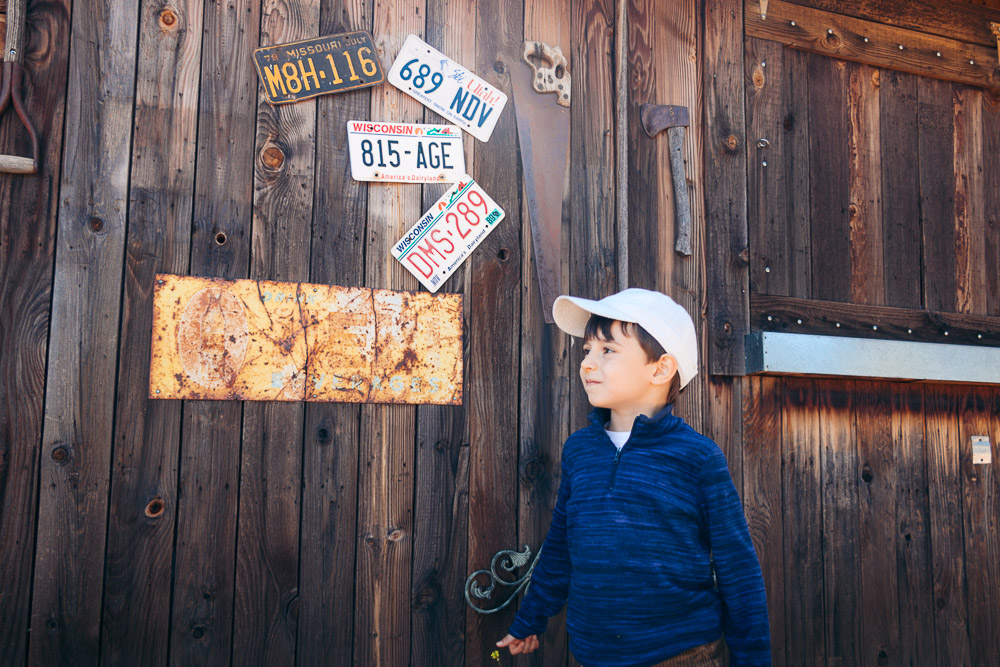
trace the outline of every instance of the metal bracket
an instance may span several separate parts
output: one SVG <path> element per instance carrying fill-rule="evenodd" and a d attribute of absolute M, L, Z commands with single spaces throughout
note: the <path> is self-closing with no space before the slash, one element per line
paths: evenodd
<path fill-rule="evenodd" d="M 991 22 L 990 26 L 992 32 L 996 38 L 997 42 L 998 56 L 998 61 L 1000 61 L 1000 23 L 995 22 Z"/>
<path fill-rule="evenodd" d="M 469 607 L 481 614 L 490 614 L 495 613 L 507 607 L 530 582 L 531 576 L 541 554 L 541 548 L 535 557 L 526 573 L 516 580 L 508 581 L 502 578 L 497 570 L 498 565 L 506 572 L 511 573 L 528 563 L 531 558 L 531 551 L 529 546 L 525 545 L 522 552 L 511 550 L 502 550 L 493 556 L 489 570 L 478 570 L 472 573 L 468 578 L 465 585 L 465 598 Z M 504 586 L 514 588 L 508 599 L 495 608 L 487 609 L 479 607 L 473 602 L 472 597 L 482 600 L 490 600 L 498 583 Z M 485 575 L 489 580 L 489 584 L 484 589 L 476 582 L 476 578 L 481 575 Z"/>

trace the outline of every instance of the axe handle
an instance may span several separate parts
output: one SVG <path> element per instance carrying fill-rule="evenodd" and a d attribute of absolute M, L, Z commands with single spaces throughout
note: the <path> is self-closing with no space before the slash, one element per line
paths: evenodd
<path fill-rule="evenodd" d="M 684 127 L 668 127 L 669 152 L 674 195 L 676 227 L 675 251 L 684 256 L 688 256 L 692 254 L 690 237 L 691 233 L 691 216 L 683 155 Z"/>

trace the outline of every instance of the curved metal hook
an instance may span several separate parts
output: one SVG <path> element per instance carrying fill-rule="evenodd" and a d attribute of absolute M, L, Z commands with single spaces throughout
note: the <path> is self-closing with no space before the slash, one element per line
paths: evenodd
<path fill-rule="evenodd" d="M 468 578 L 465 585 L 465 599 L 470 608 L 481 614 L 490 614 L 495 613 L 507 607 L 530 582 L 531 576 L 541 554 L 540 548 L 526 573 L 513 581 L 508 581 L 502 578 L 497 570 L 498 566 L 506 572 L 511 573 L 528 563 L 531 558 L 531 551 L 529 545 L 524 545 L 522 553 L 515 550 L 502 550 L 493 556 L 489 570 L 484 569 L 473 572 Z M 485 609 L 478 606 L 473 602 L 472 597 L 482 600 L 487 600 L 491 598 L 498 584 L 514 588 L 509 597 L 500 605 L 491 609 Z M 481 575 L 485 575 L 490 583 L 485 587 L 480 586 L 475 579 Z"/>

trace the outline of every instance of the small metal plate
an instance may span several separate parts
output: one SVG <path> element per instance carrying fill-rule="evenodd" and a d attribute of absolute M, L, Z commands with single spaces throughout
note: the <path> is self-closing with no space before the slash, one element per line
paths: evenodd
<path fill-rule="evenodd" d="M 435 112 L 451 121 L 481 141 L 488 141 L 507 100 L 507 95 L 432 47 L 415 35 L 410 34 L 404 43 L 388 74 L 389 83 L 403 91 Z"/>
<path fill-rule="evenodd" d="M 351 164 L 352 178 L 361 181 L 417 182 L 457 182 L 465 173 L 464 148 L 461 131 L 456 126 L 359 121 L 347 121 L 347 132 Z"/>
<path fill-rule="evenodd" d="M 365 30 L 258 48 L 253 52 L 254 62 L 267 99 L 272 104 L 277 105 L 299 101 L 320 95 L 376 85 L 384 81 L 385 75 L 371 35 Z"/>
<path fill-rule="evenodd" d="M 435 292 L 496 226 L 506 216 L 504 212 L 467 174 L 460 181 L 441 197 L 410 229 L 392 248 L 392 255 L 430 291 Z"/>
<path fill-rule="evenodd" d="M 973 460 L 973 464 L 981 465 L 991 463 L 991 444 L 988 436 L 980 435 L 971 436 Z"/>
<path fill-rule="evenodd" d="M 439 295 L 296 283 L 157 275 L 154 287 L 152 347 L 150 371 L 150 398 L 344 402 L 462 404 L 462 295 Z"/>

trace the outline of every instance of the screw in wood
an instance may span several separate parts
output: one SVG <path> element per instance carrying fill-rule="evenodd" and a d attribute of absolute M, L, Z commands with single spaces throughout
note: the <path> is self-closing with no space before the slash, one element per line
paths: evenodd
<path fill-rule="evenodd" d="M 872 329 L 877 331 L 878 329 L 877 325 L 873 325 Z"/>
<path fill-rule="evenodd" d="M 948 336 L 949 335 L 949 331 L 945 330 L 947 331 L 944 331 L 944 336 Z"/>
<path fill-rule="evenodd" d="M 768 266 L 766 267 L 765 268 L 765 273 L 769 273 L 771 272 L 771 268 Z"/>
<path fill-rule="evenodd" d="M 802 324 L 802 320 L 801 319 L 797 319 L 797 324 Z"/>
<path fill-rule="evenodd" d="M 971 59 L 970 58 L 969 64 L 971 65 L 975 65 L 975 61 Z"/>
<path fill-rule="evenodd" d="M 908 334 L 912 334 L 912 329 L 908 328 L 907 331 Z"/>
<path fill-rule="evenodd" d="M 838 328 L 842 327 L 840 326 L 842 325 L 838 322 L 834 325 Z"/>
<path fill-rule="evenodd" d="M 769 315 L 767 317 L 768 322 L 769 321 L 773 321 L 773 317 Z"/>
<path fill-rule="evenodd" d="M 937 51 L 936 54 L 937 57 L 941 57 L 941 55 L 942 55 L 940 51 Z"/>
<path fill-rule="evenodd" d="M 901 45 L 898 45 L 899 50 L 904 50 L 904 46 L 900 44 Z"/>
<path fill-rule="evenodd" d="M 767 161 L 765 160 L 761 163 L 763 167 L 767 167 L 768 165 Z"/>
<path fill-rule="evenodd" d="M 977 338 L 980 339 L 982 339 L 982 334 L 977 334 Z"/>
<path fill-rule="evenodd" d="M 792 27 L 796 26 L 796 23 L 793 19 L 791 22 L 790 20 L 790 24 Z"/>
<path fill-rule="evenodd" d="M 830 35 L 834 34 L 834 30 L 832 28 L 828 28 L 828 34 Z"/>
<path fill-rule="evenodd" d="M 865 43 L 869 43 L 869 39 L 868 37 L 864 37 L 863 40 Z"/>
<path fill-rule="evenodd" d="M 766 67 L 766 61 L 761 61 L 761 67 L 764 68 Z"/>

